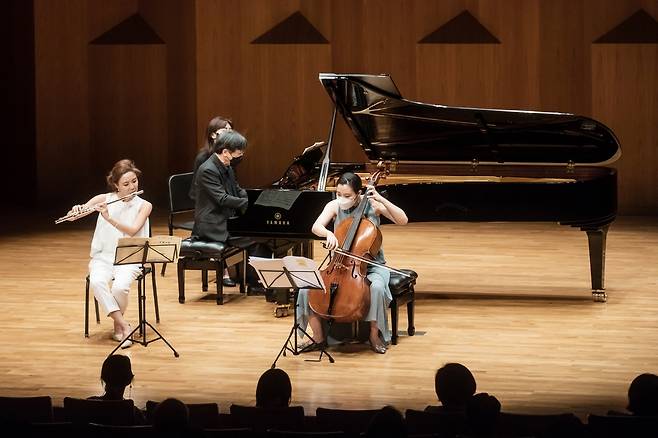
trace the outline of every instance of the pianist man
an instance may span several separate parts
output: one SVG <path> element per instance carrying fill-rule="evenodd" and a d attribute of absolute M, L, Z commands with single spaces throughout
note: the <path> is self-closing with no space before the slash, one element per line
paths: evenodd
<path fill-rule="evenodd" d="M 194 184 L 197 188 L 197 195 L 195 201 L 195 222 L 192 232 L 192 238 L 204 241 L 229 242 L 230 237 L 227 228 L 228 219 L 238 214 L 244 214 L 248 205 L 247 192 L 239 186 L 235 175 L 234 168 L 242 159 L 247 146 L 247 139 L 236 131 L 228 130 L 218 135 L 213 144 L 213 153 L 198 169 L 194 178 Z M 258 284 L 256 272 L 249 265 L 247 273 L 248 288 L 251 293 L 265 293 L 264 288 Z M 249 247 L 249 253 L 256 256 L 259 251 L 257 247 Z"/>

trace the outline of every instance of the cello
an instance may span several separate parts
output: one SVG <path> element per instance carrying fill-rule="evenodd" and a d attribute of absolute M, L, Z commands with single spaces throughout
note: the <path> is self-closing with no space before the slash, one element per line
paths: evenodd
<path fill-rule="evenodd" d="M 367 270 L 368 264 L 378 264 L 374 260 L 381 247 L 382 241 L 382 234 L 378 227 L 363 216 L 369 203 L 368 197 L 364 194 L 350 217 L 342 221 L 333 232 L 340 245 L 325 269 L 319 271 L 327 290 L 309 290 L 309 304 L 312 310 L 322 318 L 327 319 L 331 322 L 353 322 L 363 319 L 369 309 L 370 303 L 370 286 L 367 277 Z M 371 175 L 365 188 L 374 187 L 382 176 L 388 173 L 388 170 L 378 170 Z"/>

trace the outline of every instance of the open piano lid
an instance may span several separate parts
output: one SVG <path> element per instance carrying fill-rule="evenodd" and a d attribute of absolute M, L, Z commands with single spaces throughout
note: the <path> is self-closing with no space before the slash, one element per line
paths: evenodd
<path fill-rule="evenodd" d="M 621 156 L 620 145 L 614 133 L 601 123 L 589 118 L 566 113 L 452 107 L 410 101 L 403 98 L 389 75 L 377 75 L 320 73 L 319 78 L 371 161 L 394 160 L 401 162 L 453 163 L 568 164 L 606 165 L 615 161 Z"/>

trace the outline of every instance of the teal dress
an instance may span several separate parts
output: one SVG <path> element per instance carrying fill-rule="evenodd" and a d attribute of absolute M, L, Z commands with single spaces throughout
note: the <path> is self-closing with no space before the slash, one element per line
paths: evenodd
<path fill-rule="evenodd" d="M 370 308 L 363 321 L 376 321 L 382 336 L 383 340 L 386 344 L 390 343 L 391 335 L 388 319 L 388 307 L 392 299 L 391 292 L 389 288 L 390 273 L 387 269 L 374 265 L 368 265 L 367 273 L 367 277 L 370 282 Z M 308 325 L 308 318 L 312 311 L 309 306 L 307 289 L 300 290 L 297 302 L 297 319 L 302 329 L 306 330 Z M 349 217 L 356 207 L 345 210 L 339 208 L 334 224 L 334 230 L 344 220 Z M 369 202 L 365 211 L 365 217 L 378 227 L 380 226 L 380 220 Z M 335 323 L 327 340 L 329 344 L 340 343 L 334 336 L 334 327 L 339 323 Z M 381 248 L 375 258 L 378 263 L 385 264 L 384 252 Z M 324 327 L 326 335 L 326 323 Z"/>

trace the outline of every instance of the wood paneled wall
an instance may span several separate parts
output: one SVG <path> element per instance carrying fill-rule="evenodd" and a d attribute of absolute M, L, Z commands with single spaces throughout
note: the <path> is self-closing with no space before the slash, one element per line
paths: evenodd
<path fill-rule="evenodd" d="M 104 176 L 115 161 L 125 157 L 133 158 L 144 172 L 143 182 L 148 192 L 147 198 L 166 206 L 167 178 L 170 173 L 186 170 L 194 155 L 192 144 L 196 142 L 195 49 L 195 3 L 184 0 L 65 0 L 61 1 L 34 0 L 35 10 L 37 153 L 38 198 L 39 203 L 80 202 L 92 194 L 105 189 Z M 136 13 L 141 15 L 166 44 L 160 45 L 141 45 L 137 44 L 97 45 L 89 44 L 96 38 Z"/>
<path fill-rule="evenodd" d="M 41 199 L 56 196 L 63 190 L 90 186 L 90 181 L 103 181 L 88 170 L 93 158 L 89 144 L 96 134 L 89 121 L 90 107 L 88 41 L 138 11 L 166 43 L 165 75 L 153 72 L 155 81 L 166 78 L 166 96 L 158 101 L 167 107 L 160 131 L 166 141 L 154 172 L 164 175 L 189 169 L 209 119 L 218 114 L 230 116 L 251 142 L 247 157 L 238 174 L 244 186 L 262 185 L 276 178 L 304 147 L 327 136 L 331 114 L 331 104 L 316 77 L 321 71 L 390 73 L 405 97 L 415 100 L 452 105 L 531 109 L 571 112 L 594 117 L 610 126 L 621 139 L 623 154 L 620 163 L 620 212 L 636 214 L 658 213 L 658 156 L 658 89 L 657 44 L 595 44 L 591 43 L 641 8 L 658 18 L 658 0 L 165 0 L 64 0 L 55 2 L 35 0 L 37 118 L 37 169 Z M 418 44 L 419 40 L 466 9 L 502 43 L 498 44 Z M 257 38 L 299 10 L 330 44 L 250 44 Z M 334 158 L 338 160 L 364 160 L 363 154 L 343 122 L 339 119 Z M 153 195 L 167 193 L 164 183 Z M 118 138 L 128 138 L 135 133 L 126 132 Z M 115 93 L 130 92 L 116 88 Z"/>

